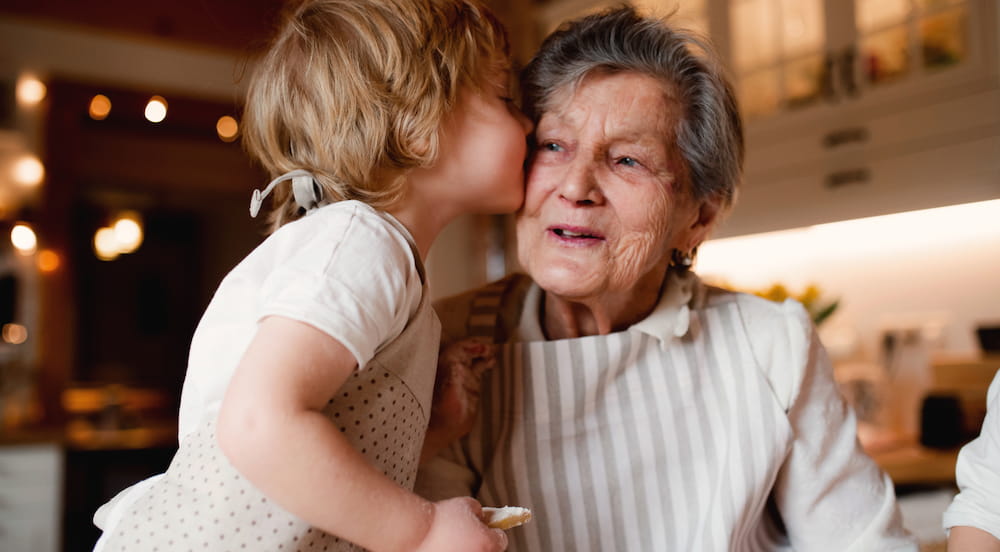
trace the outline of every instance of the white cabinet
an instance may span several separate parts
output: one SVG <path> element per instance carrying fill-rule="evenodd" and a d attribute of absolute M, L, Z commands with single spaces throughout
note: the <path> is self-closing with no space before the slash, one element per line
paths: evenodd
<path fill-rule="evenodd" d="M 0 550 L 14 552 L 56 552 L 60 546 L 60 527 L 63 462 L 63 452 L 58 444 L 0 445 Z"/>
<path fill-rule="evenodd" d="M 1000 198 L 1000 87 L 947 97 L 927 104 L 901 105 L 892 109 L 832 108 L 816 113 L 815 120 L 796 131 L 749 140 L 745 180 L 736 208 L 717 233 L 718 237 L 755 233 L 869 216 Z"/>
<path fill-rule="evenodd" d="M 1000 20 L 996 0 L 809 0 L 822 5 L 821 59 L 814 49 L 806 48 L 798 55 L 778 55 L 768 71 L 744 72 L 735 67 L 736 82 L 746 103 L 771 99 L 771 104 L 747 105 L 746 129 L 747 149 L 745 182 L 735 210 L 716 235 L 722 237 L 968 202 L 1000 198 L 1000 83 L 997 36 Z M 767 5 L 781 9 L 790 0 L 729 0 L 729 29 L 740 29 L 735 5 Z M 747 57 L 739 48 L 747 46 L 737 31 L 728 36 L 729 59 L 734 66 Z M 816 30 L 815 11 L 802 10 L 803 30 Z M 780 80 L 753 88 L 768 76 Z"/>
<path fill-rule="evenodd" d="M 637 7 L 664 13 L 678 6 L 681 24 L 706 30 L 729 67 L 744 113 L 747 148 L 745 179 L 736 208 L 716 234 L 717 238 L 967 202 L 1000 198 L 1000 14 L 997 0 L 631 0 Z M 559 0 L 546 3 L 542 15 L 564 18 L 608 4 L 600 0 Z"/>

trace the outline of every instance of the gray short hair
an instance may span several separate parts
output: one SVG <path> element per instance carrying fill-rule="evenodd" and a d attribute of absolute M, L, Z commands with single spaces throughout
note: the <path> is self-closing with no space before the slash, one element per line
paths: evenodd
<path fill-rule="evenodd" d="M 673 27 L 665 20 L 641 16 L 632 7 L 624 6 L 574 20 L 565 24 L 546 38 L 538 52 L 525 68 L 522 77 L 524 110 L 536 123 L 549 107 L 555 93 L 567 87 L 573 88 L 594 71 L 639 73 L 660 80 L 682 105 L 682 115 L 673 138 L 690 174 L 690 191 L 696 200 L 716 198 L 724 208 L 734 201 L 742 174 L 744 148 L 742 124 L 733 92 L 722 67 L 709 43 L 690 32 Z"/>

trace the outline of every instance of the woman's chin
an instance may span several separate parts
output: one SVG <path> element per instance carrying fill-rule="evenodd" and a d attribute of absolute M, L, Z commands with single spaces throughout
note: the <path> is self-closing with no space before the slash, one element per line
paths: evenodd
<path fill-rule="evenodd" d="M 531 276 L 538 285 L 547 292 L 568 299 L 587 297 L 593 295 L 599 287 L 595 283 L 595 275 L 572 264 L 552 264 L 540 264 L 545 268 L 531 271 Z"/>

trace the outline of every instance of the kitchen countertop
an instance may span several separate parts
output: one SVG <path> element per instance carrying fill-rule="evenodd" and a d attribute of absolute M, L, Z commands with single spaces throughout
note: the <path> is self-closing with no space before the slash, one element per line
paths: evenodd
<path fill-rule="evenodd" d="M 90 424 L 71 421 L 63 427 L 32 427 L 4 428 L 0 433 L 0 446 L 11 446 L 52 443 L 59 444 L 70 450 L 132 450 L 177 447 L 177 427 L 175 422 L 163 422 L 147 424 L 140 427 L 123 429 L 99 429 Z"/>
<path fill-rule="evenodd" d="M 891 448 L 870 452 L 869 454 L 883 470 L 887 472 L 897 486 L 914 485 L 937 485 L 954 484 L 955 478 L 955 466 L 960 448 L 941 450 L 924 447 L 917 443 L 907 443 Z"/>

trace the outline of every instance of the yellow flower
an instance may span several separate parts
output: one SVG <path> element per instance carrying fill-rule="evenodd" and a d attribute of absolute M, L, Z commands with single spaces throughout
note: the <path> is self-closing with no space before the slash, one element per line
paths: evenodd
<path fill-rule="evenodd" d="M 788 298 L 789 296 L 788 290 L 780 283 L 775 283 L 762 296 L 776 302 L 781 302 Z"/>
<path fill-rule="evenodd" d="M 820 289 L 814 284 L 810 284 L 797 299 L 805 306 L 808 308 L 820 297 Z"/>

